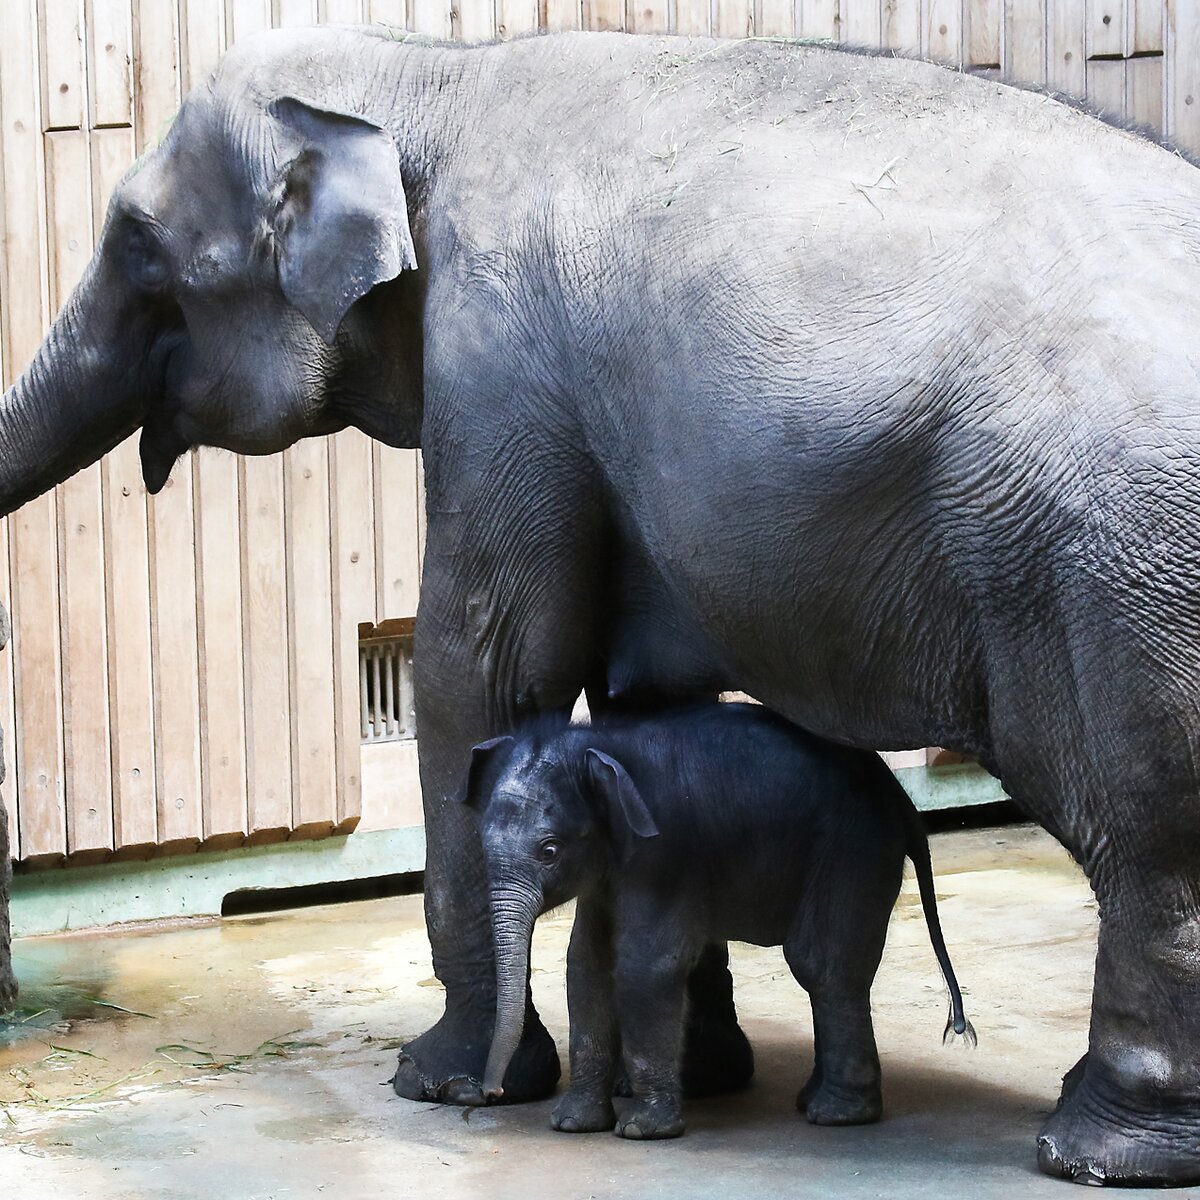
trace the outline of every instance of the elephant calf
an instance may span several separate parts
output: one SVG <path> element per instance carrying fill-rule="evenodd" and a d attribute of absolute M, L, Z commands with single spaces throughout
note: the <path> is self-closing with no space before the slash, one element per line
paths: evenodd
<path fill-rule="evenodd" d="M 552 1115 L 555 1129 L 576 1132 L 612 1129 L 627 1138 L 664 1138 L 682 1134 L 680 1056 L 687 979 L 707 944 L 733 939 L 783 947 L 788 966 L 811 999 L 816 1065 L 797 1102 L 813 1124 L 850 1124 L 877 1121 L 881 1112 L 880 1067 L 871 1021 L 870 989 L 880 961 L 906 855 L 914 862 L 930 938 L 952 996 L 950 1028 L 973 1039 L 940 929 L 927 841 L 912 803 L 878 755 L 821 742 L 755 704 L 708 704 L 676 709 L 652 717 L 497 738 L 474 748 L 464 799 L 478 814 L 489 875 L 497 967 L 498 1013 L 483 1089 L 487 1098 L 498 1098 L 524 1024 L 530 939 L 536 916 L 577 896 L 578 908 L 568 956 L 571 1082 Z M 618 1121 L 611 1099 L 621 1054 L 633 1096 Z"/>

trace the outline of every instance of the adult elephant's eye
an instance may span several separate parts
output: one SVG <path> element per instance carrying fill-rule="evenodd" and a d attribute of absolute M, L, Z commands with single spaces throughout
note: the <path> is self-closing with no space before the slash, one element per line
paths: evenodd
<path fill-rule="evenodd" d="M 537 856 L 540 862 L 545 863 L 550 863 L 556 860 L 559 852 L 559 843 L 554 839 L 547 839 L 538 846 Z"/>
<path fill-rule="evenodd" d="M 156 235 L 139 221 L 130 221 L 127 226 L 125 245 L 127 266 L 135 282 L 146 290 L 159 290 L 167 283 L 169 268 L 165 253 Z"/>

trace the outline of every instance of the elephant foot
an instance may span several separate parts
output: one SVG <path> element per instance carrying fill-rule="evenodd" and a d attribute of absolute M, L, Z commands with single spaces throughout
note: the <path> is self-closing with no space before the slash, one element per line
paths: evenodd
<path fill-rule="evenodd" d="M 620 1137 L 633 1140 L 667 1139 L 681 1136 L 685 1129 L 679 1102 L 676 1097 L 658 1097 L 649 1099 L 634 1099 L 627 1104 L 616 1122 L 614 1132 Z"/>
<path fill-rule="evenodd" d="M 811 1124 L 825 1126 L 861 1125 L 877 1122 L 882 1114 L 882 1098 L 878 1085 L 855 1089 L 826 1082 L 815 1073 L 797 1096 L 797 1106 Z"/>
<path fill-rule="evenodd" d="M 1086 1056 L 1065 1076 L 1062 1100 L 1038 1136 L 1038 1165 L 1044 1173 L 1092 1186 L 1177 1187 L 1200 1183 L 1200 1101 L 1174 1099 L 1160 1089 L 1141 1088 L 1134 1097 L 1121 1089 Z"/>
<path fill-rule="evenodd" d="M 551 1121 L 552 1128 L 558 1131 L 570 1133 L 600 1132 L 612 1130 L 616 1123 L 616 1114 L 610 1097 L 597 1095 L 589 1091 L 568 1089 L 553 1110 Z"/>
<path fill-rule="evenodd" d="M 712 946 L 707 949 L 688 980 L 688 1002 L 681 1073 L 683 1094 L 690 1098 L 708 1097 L 743 1090 L 750 1084 L 754 1073 L 754 1059 L 752 1047 L 738 1023 L 733 1001 L 733 983 L 728 967 L 728 958 L 724 946 Z"/>
<path fill-rule="evenodd" d="M 436 1025 L 402 1048 L 393 1082 L 395 1092 L 404 1099 L 469 1106 L 485 1104 L 481 1083 L 491 1039 L 491 1022 L 469 1017 L 452 1018 L 448 1011 Z M 542 1100 L 553 1093 L 562 1074 L 556 1046 L 533 1009 L 527 1013 L 522 1039 L 503 1080 L 504 1094 L 500 1103 L 508 1104 Z"/>

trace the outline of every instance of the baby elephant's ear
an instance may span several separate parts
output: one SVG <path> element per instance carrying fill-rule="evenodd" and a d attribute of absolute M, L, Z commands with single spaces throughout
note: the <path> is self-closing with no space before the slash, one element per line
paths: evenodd
<path fill-rule="evenodd" d="M 497 750 L 512 743 L 514 739 L 506 735 L 487 740 L 478 744 L 472 748 L 465 786 L 459 797 L 460 802 L 477 811 L 483 807 L 487 799 L 482 786 L 487 766 L 494 757 Z"/>
<path fill-rule="evenodd" d="M 619 762 L 600 750 L 590 748 L 586 751 L 589 773 L 594 785 L 606 800 L 610 822 L 615 829 L 621 823 L 638 838 L 652 838 L 659 835 L 659 831 L 634 782 Z M 618 813 L 624 819 L 618 823 Z"/>

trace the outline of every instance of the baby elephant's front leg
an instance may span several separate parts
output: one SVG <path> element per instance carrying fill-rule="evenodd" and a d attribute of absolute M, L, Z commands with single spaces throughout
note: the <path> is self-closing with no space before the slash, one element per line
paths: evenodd
<path fill-rule="evenodd" d="M 621 1042 L 631 1094 L 616 1123 L 615 1133 L 628 1139 L 650 1139 L 678 1137 L 684 1132 L 681 1103 L 682 1088 L 680 1072 L 684 1007 L 687 976 L 695 957 L 686 954 L 684 936 L 676 936 L 666 922 L 641 936 L 623 938 L 618 948 L 616 983 L 617 1009 Z"/>
<path fill-rule="evenodd" d="M 555 1107 L 550 1122 L 555 1130 L 578 1133 L 612 1130 L 616 1120 L 612 1097 L 619 1048 L 613 992 L 612 918 L 607 902 L 590 897 L 580 898 L 567 956 L 567 985 L 570 1028 L 570 1080 L 568 1088 Z"/>

